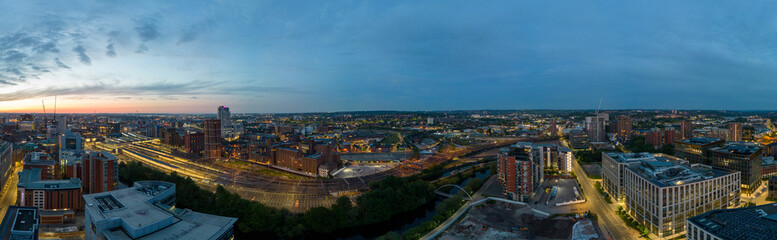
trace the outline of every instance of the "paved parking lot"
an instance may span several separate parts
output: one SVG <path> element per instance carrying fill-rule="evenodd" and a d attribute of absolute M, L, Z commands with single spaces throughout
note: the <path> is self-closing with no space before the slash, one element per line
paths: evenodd
<path fill-rule="evenodd" d="M 586 174 L 590 176 L 593 175 L 597 175 L 601 176 L 602 172 L 602 168 L 601 163 L 591 163 L 587 164 L 581 164 L 581 166 L 586 173 Z"/>
<path fill-rule="evenodd" d="M 537 204 L 553 206 L 557 203 L 567 202 L 572 201 L 578 200 L 577 196 L 575 195 L 574 190 L 577 186 L 575 179 L 565 179 L 557 178 L 555 179 L 548 179 L 541 185 L 539 190 L 532 199 L 532 203 L 537 202 Z M 553 194 L 553 187 L 556 187 L 556 192 L 555 197 Z M 579 188 L 578 191 L 579 194 Z"/>

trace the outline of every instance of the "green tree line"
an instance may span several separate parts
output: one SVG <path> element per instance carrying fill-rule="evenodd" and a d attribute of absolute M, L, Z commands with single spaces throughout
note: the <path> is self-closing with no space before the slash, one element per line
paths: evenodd
<path fill-rule="evenodd" d="M 119 164 L 119 174 L 121 182 L 130 185 L 136 181 L 147 180 L 158 180 L 176 183 L 176 189 L 177 207 L 191 209 L 198 212 L 238 218 L 236 228 L 239 233 L 259 234 L 275 238 L 298 238 L 319 233 L 330 233 L 337 230 L 388 221 L 393 216 L 413 210 L 435 199 L 434 186 L 427 182 L 419 180 L 411 181 L 407 179 L 389 176 L 380 181 L 371 182 L 369 191 L 358 196 L 354 205 L 348 197 L 339 197 L 333 207 L 317 207 L 300 214 L 294 214 L 285 209 L 278 209 L 256 202 L 244 199 L 237 194 L 228 191 L 220 185 L 216 189 L 215 193 L 202 189 L 190 178 L 180 176 L 175 173 L 167 174 L 145 166 L 137 162 Z"/>

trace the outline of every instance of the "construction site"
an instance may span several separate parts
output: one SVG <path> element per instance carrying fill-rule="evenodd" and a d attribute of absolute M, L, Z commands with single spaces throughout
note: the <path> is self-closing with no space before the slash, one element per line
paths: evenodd
<path fill-rule="evenodd" d="M 471 208 L 468 213 L 457 222 L 445 231 L 438 239 L 444 240 L 475 239 L 569 239 L 572 234 L 573 226 L 577 220 L 572 217 L 561 216 L 550 218 L 543 214 L 535 212 L 528 206 L 497 201 L 483 204 Z"/>

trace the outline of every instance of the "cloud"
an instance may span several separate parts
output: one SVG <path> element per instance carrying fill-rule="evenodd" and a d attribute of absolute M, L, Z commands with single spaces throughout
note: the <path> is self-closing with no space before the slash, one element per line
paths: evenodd
<path fill-rule="evenodd" d="M 56 95 L 62 96 L 81 95 L 88 95 L 92 96 L 99 95 L 105 96 L 126 95 L 157 95 L 164 96 L 197 93 L 211 84 L 205 82 L 185 83 L 166 83 L 141 84 L 137 85 L 124 86 L 113 84 L 98 83 L 96 84 L 76 86 L 63 86 L 40 88 L 36 88 L 26 89 L 4 94 L 0 94 L 0 101 L 12 101 Z"/>
<path fill-rule="evenodd" d="M 141 46 L 140 44 L 135 52 L 138 53 L 144 53 L 148 51 L 150 49 L 145 45 L 147 44 L 141 44 Z"/>
<path fill-rule="evenodd" d="M 59 49 L 56 48 L 56 44 L 52 42 L 50 42 L 43 44 L 35 47 L 34 49 L 33 47 L 33 51 L 38 54 L 42 54 L 48 52 L 55 53 L 59 53 Z"/>
<path fill-rule="evenodd" d="M 70 69 L 70 67 L 62 62 L 59 58 L 56 58 L 54 59 L 57 66 L 61 68 Z"/>
<path fill-rule="evenodd" d="M 114 45 L 115 44 L 111 43 L 106 46 L 106 56 L 113 57 L 115 57 L 117 55 L 115 50 Z"/>
<path fill-rule="evenodd" d="M 209 19 L 189 26 L 181 31 L 181 34 L 178 39 L 177 44 L 180 44 L 194 41 L 201 35 L 208 30 L 215 26 L 215 21 Z"/>
<path fill-rule="evenodd" d="M 23 62 L 24 59 L 28 57 L 28 55 L 19 51 L 15 50 L 9 50 L 0 55 L 0 60 L 7 64 L 17 64 Z"/>
<path fill-rule="evenodd" d="M 73 47 L 73 51 L 77 53 L 79 60 L 83 63 L 89 65 L 91 65 L 91 60 L 86 53 L 86 49 L 81 45 L 79 45 L 74 48 Z"/>
<path fill-rule="evenodd" d="M 136 24 L 135 29 L 137 31 L 138 35 L 143 42 L 145 42 L 156 39 L 160 36 L 157 26 L 156 19 L 151 17 L 146 17 L 139 20 L 136 20 Z"/>

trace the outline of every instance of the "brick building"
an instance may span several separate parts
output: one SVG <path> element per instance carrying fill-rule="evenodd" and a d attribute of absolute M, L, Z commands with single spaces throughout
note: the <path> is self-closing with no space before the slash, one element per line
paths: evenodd
<path fill-rule="evenodd" d="M 109 152 L 91 152 L 83 156 L 82 163 L 82 169 L 84 192 L 87 193 L 97 193 L 115 190 L 118 179 L 118 158 Z"/>

